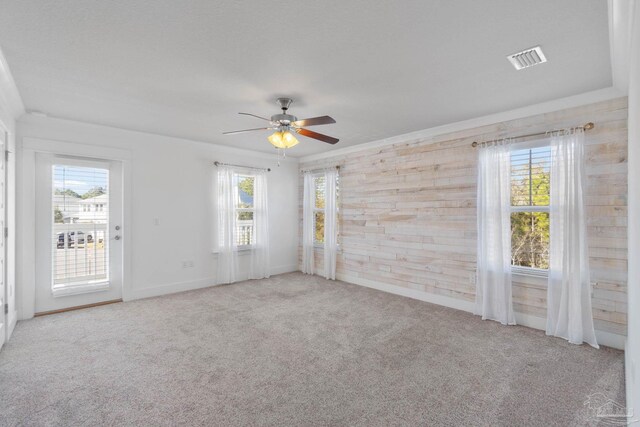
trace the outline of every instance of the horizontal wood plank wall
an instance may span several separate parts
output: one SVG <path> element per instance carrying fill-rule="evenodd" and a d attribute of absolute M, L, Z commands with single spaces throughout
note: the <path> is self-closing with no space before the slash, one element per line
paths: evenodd
<path fill-rule="evenodd" d="M 627 209 L 627 99 L 609 101 L 462 131 L 425 139 L 419 139 L 301 164 L 300 169 L 311 169 L 340 164 L 340 250 L 337 263 L 338 275 L 346 280 L 362 279 L 470 301 L 475 299 L 476 244 L 476 190 L 478 149 L 470 147 L 473 141 L 575 126 L 591 121 L 597 126 L 586 134 L 587 209 L 591 275 L 593 291 L 593 311 L 596 329 L 626 336 Z M 546 279 L 514 275 L 513 295 L 515 311 L 543 318 L 546 317 Z M 316 266 L 321 272 L 323 259 L 321 250 L 316 250 Z M 302 228 L 302 175 L 300 181 L 300 232 Z"/>

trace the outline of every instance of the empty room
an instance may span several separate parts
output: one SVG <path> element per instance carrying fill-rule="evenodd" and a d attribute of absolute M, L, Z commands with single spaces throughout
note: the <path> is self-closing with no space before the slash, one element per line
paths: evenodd
<path fill-rule="evenodd" d="M 559 426 L 640 425 L 640 3 L 636 0 L 472 0 L 342 1 L 0 0 L 0 426 Z"/>

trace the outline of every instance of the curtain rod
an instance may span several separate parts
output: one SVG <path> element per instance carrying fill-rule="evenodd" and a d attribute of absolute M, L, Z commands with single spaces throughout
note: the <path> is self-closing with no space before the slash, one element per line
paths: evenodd
<path fill-rule="evenodd" d="M 503 139 L 509 139 L 511 138 L 516 139 L 520 139 L 529 137 L 540 136 L 545 135 L 549 133 L 558 132 L 562 131 L 564 129 L 557 129 L 555 130 L 549 131 L 530 134 L 506 138 L 500 138 Z M 593 129 L 595 126 L 593 122 L 589 122 L 582 126 L 569 129 L 574 130 L 581 129 L 585 131 Z M 472 147 L 476 147 L 479 145 L 496 142 L 501 139 L 495 139 L 493 140 L 480 142 L 474 141 L 471 145 Z"/>
<path fill-rule="evenodd" d="M 259 170 L 263 170 L 269 172 L 271 171 L 271 168 L 262 168 L 247 166 L 239 165 L 235 164 L 223 163 L 218 161 L 214 161 L 214 165 L 217 166 L 227 166 L 238 167 L 248 169 Z"/>
<path fill-rule="evenodd" d="M 323 171 L 329 169 L 336 168 L 334 169 L 340 170 L 340 165 L 335 165 L 337 166 L 331 166 L 323 168 L 311 169 L 301 169 L 300 172 L 303 173 L 318 172 Z"/>

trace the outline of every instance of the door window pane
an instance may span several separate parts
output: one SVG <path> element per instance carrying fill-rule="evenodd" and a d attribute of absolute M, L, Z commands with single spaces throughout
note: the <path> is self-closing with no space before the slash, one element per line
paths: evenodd
<path fill-rule="evenodd" d="M 53 289 L 76 285 L 99 282 L 108 280 L 108 252 L 109 194 L 108 189 L 109 173 L 107 169 L 74 166 L 59 164 L 52 167 L 52 220 L 53 224 L 52 249 Z"/>

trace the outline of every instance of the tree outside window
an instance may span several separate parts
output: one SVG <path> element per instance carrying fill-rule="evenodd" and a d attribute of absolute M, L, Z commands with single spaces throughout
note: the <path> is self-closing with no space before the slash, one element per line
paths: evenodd
<path fill-rule="evenodd" d="M 513 151 L 511 155 L 511 208 L 512 266 L 541 269 L 549 269 L 549 211 L 550 189 L 550 146 L 537 148 Z"/>
<path fill-rule="evenodd" d="M 325 213 L 326 200 L 325 197 L 325 175 L 318 175 L 314 177 L 314 191 L 315 195 L 314 202 L 314 244 L 320 245 L 324 244 Z M 337 178 L 336 187 L 336 196 L 339 200 L 339 178 Z M 339 215 L 339 208 L 338 211 L 338 223 L 340 222 Z M 339 206 L 337 202 L 335 206 Z"/>

